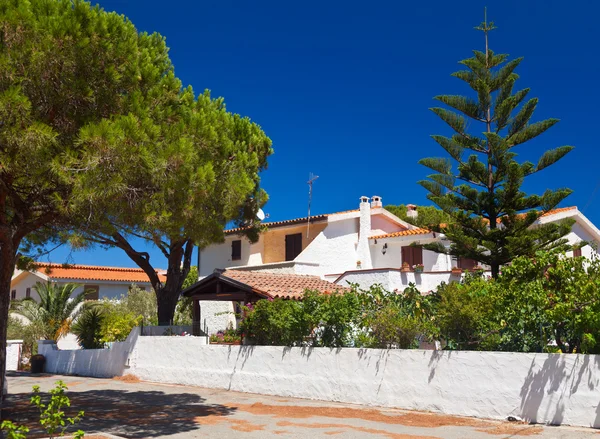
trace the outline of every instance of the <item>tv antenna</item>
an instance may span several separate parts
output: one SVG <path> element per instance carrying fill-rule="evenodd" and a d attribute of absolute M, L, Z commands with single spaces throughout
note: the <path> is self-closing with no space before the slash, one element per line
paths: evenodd
<path fill-rule="evenodd" d="M 309 186 L 308 207 L 307 228 L 307 239 L 309 238 L 310 224 L 310 219 L 311 203 L 312 199 L 313 183 L 320 177 L 315 175 L 311 172 L 309 175 L 309 181 L 308 179 L 307 183 Z"/>

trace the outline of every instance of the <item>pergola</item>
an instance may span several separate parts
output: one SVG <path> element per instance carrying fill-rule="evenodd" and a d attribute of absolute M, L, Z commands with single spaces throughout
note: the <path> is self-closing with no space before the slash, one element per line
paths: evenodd
<path fill-rule="evenodd" d="M 292 274 L 269 273 L 264 271 L 218 270 L 194 284 L 182 292 L 182 296 L 189 297 L 193 300 L 193 335 L 201 335 L 201 312 L 200 301 L 218 301 L 252 303 L 262 299 L 281 298 L 299 301 L 306 290 L 318 291 L 322 293 L 330 293 L 334 291 L 344 291 L 348 289 L 324 280 L 316 276 Z"/>

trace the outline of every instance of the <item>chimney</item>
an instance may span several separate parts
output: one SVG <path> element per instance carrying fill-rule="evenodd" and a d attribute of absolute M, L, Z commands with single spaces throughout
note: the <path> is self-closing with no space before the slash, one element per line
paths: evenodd
<path fill-rule="evenodd" d="M 363 195 L 360 199 L 360 212 L 359 227 L 357 251 L 357 266 L 359 260 L 361 268 L 366 269 L 371 269 L 372 267 L 371 257 L 369 245 L 369 237 L 371 230 L 371 206 L 369 202 L 369 198 Z"/>
<path fill-rule="evenodd" d="M 418 216 L 417 207 L 416 205 L 412 204 L 408 204 L 407 207 L 407 216 L 411 218 L 415 218 Z"/>
<path fill-rule="evenodd" d="M 382 206 L 382 200 L 380 196 L 373 195 L 371 199 L 371 208 L 381 208 Z"/>

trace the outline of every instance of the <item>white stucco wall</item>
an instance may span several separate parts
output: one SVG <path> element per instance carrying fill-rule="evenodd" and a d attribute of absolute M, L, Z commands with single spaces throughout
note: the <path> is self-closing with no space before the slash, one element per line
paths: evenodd
<path fill-rule="evenodd" d="M 593 248 L 599 244 L 595 242 L 595 237 L 587 230 L 579 224 L 574 224 L 570 233 L 565 237 L 570 244 L 578 244 L 583 241 L 587 242 L 592 245 L 587 245 L 582 248 L 582 256 L 589 258 L 593 257 L 591 255 L 597 256 L 597 249 Z M 567 253 L 572 256 L 572 251 Z"/>
<path fill-rule="evenodd" d="M 397 290 L 402 291 L 411 283 L 415 284 L 418 290 L 422 293 L 427 293 L 437 288 L 437 286 L 443 282 L 448 283 L 452 281 L 460 281 L 462 275 L 456 275 L 449 272 L 416 273 L 412 272 L 402 272 L 397 269 L 372 269 L 374 270 L 356 271 L 352 271 L 346 273 L 335 282 L 339 285 L 346 286 L 350 284 L 358 284 L 361 289 L 366 289 L 375 284 L 381 284 L 383 288 L 389 291 Z"/>
<path fill-rule="evenodd" d="M 7 340 L 6 344 L 6 371 L 14 371 L 18 370 L 22 348 L 23 340 Z"/>
<path fill-rule="evenodd" d="M 502 419 L 512 416 L 533 422 L 600 427 L 599 399 L 597 389 L 600 384 L 600 356 L 586 355 L 538 354 L 446 351 L 304 348 L 202 345 L 196 338 L 160 337 L 140 337 L 130 357 L 130 372 L 144 380 L 273 395 L 430 411 L 458 415 Z"/>
<path fill-rule="evenodd" d="M 46 357 L 45 372 L 54 374 L 87 376 L 103 378 L 107 378 L 123 375 L 127 365 L 129 355 L 133 349 L 139 336 L 140 327 L 135 327 L 131 332 L 126 341 L 122 342 L 113 343 L 110 348 L 104 349 L 59 350 L 54 343 L 47 341 L 42 341 L 38 342 L 38 352 Z M 159 338 L 176 338 L 174 337 L 156 337 Z"/>
<path fill-rule="evenodd" d="M 312 273 L 307 270 L 305 274 L 314 274 L 322 277 L 326 274 L 339 273 L 356 268 L 356 263 L 358 259 L 356 249 L 358 242 L 358 232 L 359 222 L 358 218 L 351 218 L 338 221 L 332 221 L 328 222 L 327 226 L 313 241 L 296 259 L 296 261 L 318 263 L 318 268 Z"/>
<path fill-rule="evenodd" d="M 224 243 L 216 244 L 209 246 L 201 251 L 201 256 L 199 272 L 199 277 L 202 278 L 213 273 L 215 269 L 223 269 L 227 267 L 231 267 L 262 264 L 262 255 L 264 247 L 264 240 L 262 235 L 257 243 L 251 244 L 248 239 L 235 235 L 226 236 Z M 233 261 L 231 257 L 232 248 L 231 248 L 233 240 L 241 240 L 241 259 Z"/>

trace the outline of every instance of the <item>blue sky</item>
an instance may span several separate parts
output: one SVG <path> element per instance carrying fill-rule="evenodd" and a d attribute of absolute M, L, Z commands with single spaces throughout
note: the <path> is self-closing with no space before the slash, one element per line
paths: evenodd
<path fill-rule="evenodd" d="M 597 128 L 600 67 L 596 46 L 600 36 L 597 18 L 600 12 L 600 2 L 589 1 L 567 2 L 555 0 L 507 0 L 500 2 L 431 0 L 426 2 L 370 1 L 256 1 L 210 0 L 200 1 L 100 0 L 101 7 L 127 15 L 140 31 L 158 32 L 166 37 L 176 72 L 185 85 L 191 84 L 197 93 L 209 88 L 214 96 L 223 96 L 229 110 L 252 118 L 272 138 L 275 151 L 261 180 L 271 199 L 265 209 L 272 221 L 306 216 L 309 171 L 320 177 L 314 185 L 313 213 L 322 213 L 357 208 L 360 195 L 381 195 L 385 204 L 428 204 L 425 191 L 416 182 L 427 175 L 427 170 L 416 163 L 422 157 L 442 155 L 443 151 L 429 136 L 433 134 L 449 134 L 449 129 L 427 109 L 434 105 L 433 96 L 440 94 L 463 94 L 469 91 L 462 82 L 449 76 L 459 68 L 457 61 L 469 57 L 473 49 L 484 50 L 483 36 L 472 28 L 482 21 L 484 4 L 488 3 L 488 16 L 499 28 L 490 35 L 490 46 L 494 51 L 525 58 L 518 70 L 517 88 L 531 87 L 530 95 L 540 99 L 534 120 L 555 116 L 562 122 L 518 151 L 521 159 L 535 161 L 544 150 L 567 144 L 577 148 L 559 163 L 529 180 L 524 189 L 541 194 L 546 188 L 571 187 L 575 192 L 562 205 L 577 205 L 594 222 L 600 226 L 600 183 Z M 50 256 L 51 261 L 106 265 L 135 266 L 120 249 L 70 253 L 62 248 Z M 148 247 L 156 266 L 165 266 L 159 251 Z"/>

